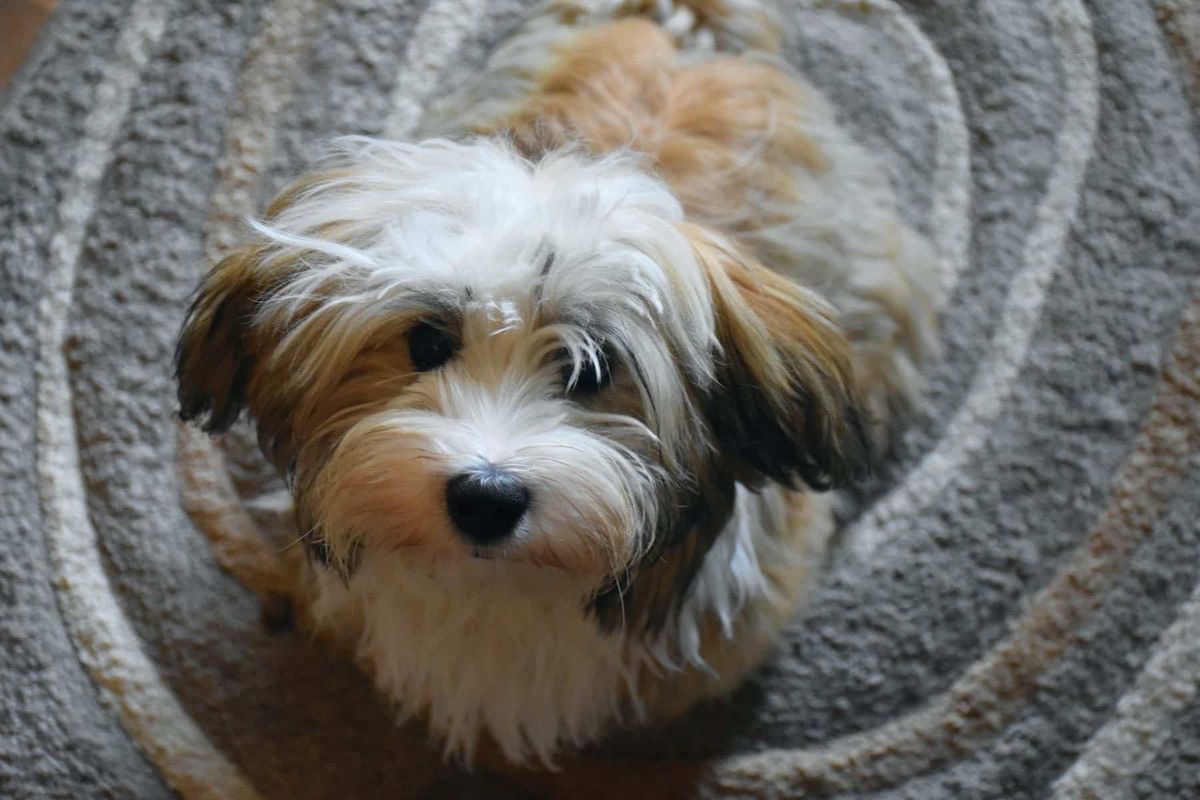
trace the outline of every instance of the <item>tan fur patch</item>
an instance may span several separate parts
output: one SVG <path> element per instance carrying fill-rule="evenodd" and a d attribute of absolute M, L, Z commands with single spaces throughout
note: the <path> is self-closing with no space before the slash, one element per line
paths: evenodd
<path fill-rule="evenodd" d="M 774 65 L 743 57 L 720 57 L 696 65 L 681 65 L 676 49 L 663 30 L 645 19 L 624 19 L 601 26 L 568 40 L 557 60 L 545 71 L 534 94 L 513 116 L 479 130 L 483 133 L 507 132 L 527 155 L 534 156 L 567 143 L 580 143 L 596 154 L 627 147 L 647 154 L 693 218 L 719 221 L 750 229 L 771 221 L 745 217 L 747 192 L 756 192 L 783 203 L 797 200 L 792 173 L 798 166 L 820 172 L 827 162 L 817 143 L 805 133 L 806 90 Z"/>

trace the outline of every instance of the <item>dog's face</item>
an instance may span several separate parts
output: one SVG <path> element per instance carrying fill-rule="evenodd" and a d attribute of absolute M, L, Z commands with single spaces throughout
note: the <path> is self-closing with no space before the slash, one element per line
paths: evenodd
<path fill-rule="evenodd" d="M 821 488 L 849 478 L 862 462 L 866 441 L 854 396 L 848 348 L 819 298 L 750 261 L 705 230 L 688 224 L 670 190 L 629 159 L 558 155 L 531 165 L 497 142 L 401 144 L 351 141 L 325 169 L 287 189 L 273 204 L 255 242 L 221 262 L 204 280 L 184 325 L 176 360 L 183 416 L 222 431 L 248 406 L 265 452 L 291 480 L 301 527 L 315 554 L 350 580 L 357 561 L 381 550 L 407 549 L 434 560 L 489 558 L 498 570 L 520 561 L 572 572 L 601 621 L 656 626 L 677 606 L 709 545 L 729 516 L 735 482 L 802 481 Z"/>

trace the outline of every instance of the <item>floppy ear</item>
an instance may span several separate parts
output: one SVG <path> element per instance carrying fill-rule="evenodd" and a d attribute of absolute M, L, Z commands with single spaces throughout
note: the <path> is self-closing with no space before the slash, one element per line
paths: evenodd
<path fill-rule="evenodd" d="M 257 303 L 265 291 L 265 279 L 255 268 L 260 255 L 260 248 L 251 246 L 241 249 L 219 262 L 205 277 L 198 288 L 184 321 L 175 353 L 175 367 L 181 418 L 186 421 L 197 421 L 205 432 L 222 433 L 231 426 L 246 406 L 248 389 L 256 364 L 257 348 L 251 324 Z"/>
<path fill-rule="evenodd" d="M 870 438 L 854 373 L 851 347 L 834 319 L 834 311 L 814 293 L 753 261 L 728 243 L 693 225 L 685 230 L 709 282 L 720 347 L 716 384 L 706 399 L 707 415 L 722 453 L 737 460 L 738 480 L 753 486 L 767 479 L 795 487 L 798 479 L 817 491 L 842 486 L 864 476 L 870 466 Z"/>
<path fill-rule="evenodd" d="M 272 342 L 267 331 L 255 326 L 254 316 L 262 300 L 285 283 L 290 271 L 295 268 L 296 258 L 281 259 L 269 243 L 261 242 L 244 246 L 220 261 L 200 282 L 183 324 L 174 356 L 181 419 L 198 423 L 206 433 L 220 433 L 229 429 L 249 403 L 256 416 L 263 451 L 282 468 L 289 458 L 287 416 L 290 399 L 278 376 L 260 374 Z M 304 176 L 282 190 L 266 208 L 264 220 L 274 221 L 289 207 L 347 174 L 339 170 L 329 170 Z M 261 387 L 255 405 L 254 388 L 256 383 Z"/>
<path fill-rule="evenodd" d="M 871 447 L 852 368 L 851 347 L 833 319 L 833 310 L 813 293 L 742 255 L 731 245 L 697 226 L 686 224 L 682 227 L 708 280 L 720 349 L 715 381 L 703 389 L 703 410 L 715 438 L 716 450 L 694 463 L 688 490 L 668 505 L 649 552 L 624 574 L 617 576 L 591 599 L 588 608 L 604 629 L 657 631 L 678 613 L 707 555 L 732 515 L 736 481 L 755 487 L 769 479 L 793 487 L 801 481 L 817 490 L 844 485 L 867 472 Z"/>

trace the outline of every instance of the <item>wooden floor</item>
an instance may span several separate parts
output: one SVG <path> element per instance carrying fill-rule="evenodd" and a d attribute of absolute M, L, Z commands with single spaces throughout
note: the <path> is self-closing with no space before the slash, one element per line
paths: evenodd
<path fill-rule="evenodd" d="M 0 89 L 6 87 L 10 79 L 27 56 L 42 26 L 53 10 L 57 0 L 0 0 Z"/>

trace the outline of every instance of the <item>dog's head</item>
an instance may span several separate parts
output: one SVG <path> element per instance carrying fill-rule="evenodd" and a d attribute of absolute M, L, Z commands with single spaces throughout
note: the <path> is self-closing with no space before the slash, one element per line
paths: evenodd
<path fill-rule="evenodd" d="M 591 158 L 564 152 L 530 163 L 495 141 L 404 144 L 351 139 L 317 172 L 282 192 L 257 228 L 256 240 L 222 261 L 204 278 L 184 325 L 176 358 L 182 416 L 219 433 L 247 408 L 257 424 L 262 449 L 290 479 L 302 528 L 316 556 L 351 581 L 356 562 L 380 551 L 409 548 L 421 557 L 531 563 L 578 574 L 592 611 L 605 623 L 657 626 L 677 607 L 709 546 L 730 513 L 735 484 L 774 481 L 823 488 L 843 483 L 862 466 L 867 442 L 855 397 L 848 346 L 819 297 L 761 267 L 713 233 L 687 223 L 671 192 L 630 157 Z"/>

